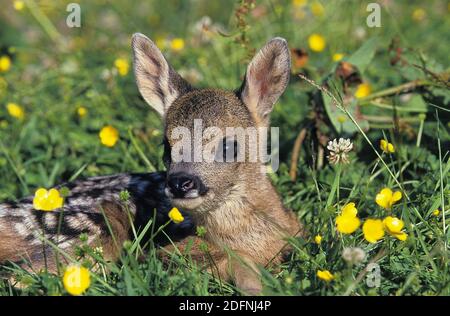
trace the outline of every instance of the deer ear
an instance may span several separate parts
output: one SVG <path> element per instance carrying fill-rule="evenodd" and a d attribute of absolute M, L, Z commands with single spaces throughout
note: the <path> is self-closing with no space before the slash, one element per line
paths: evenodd
<path fill-rule="evenodd" d="M 148 104 L 153 107 L 162 117 L 170 106 L 178 97 L 193 89 L 178 73 L 173 70 L 155 44 L 148 38 L 144 35 L 139 33 L 135 33 L 132 38 L 132 43 L 134 71 L 138 88 L 142 96 Z"/>
<path fill-rule="evenodd" d="M 269 41 L 257 54 L 252 60 L 248 66 L 244 81 L 239 91 L 240 97 L 254 117 L 257 123 L 268 124 L 269 120 L 269 115 L 272 110 L 274 105 L 287 86 L 289 81 L 290 71 L 290 54 L 286 40 L 278 37 Z"/>

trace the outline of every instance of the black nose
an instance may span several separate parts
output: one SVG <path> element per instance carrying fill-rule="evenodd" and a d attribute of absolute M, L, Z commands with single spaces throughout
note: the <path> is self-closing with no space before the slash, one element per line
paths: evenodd
<path fill-rule="evenodd" d="M 167 184 L 170 189 L 170 192 L 177 198 L 184 198 L 189 191 L 198 190 L 199 184 L 199 180 L 196 176 L 185 173 L 175 173 L 171 175 L 170 174 L 168 179 Z"/>

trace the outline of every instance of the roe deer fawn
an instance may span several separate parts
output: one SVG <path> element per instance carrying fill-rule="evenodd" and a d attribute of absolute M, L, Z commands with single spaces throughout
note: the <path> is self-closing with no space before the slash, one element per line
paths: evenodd
<path fill-rule="evenodd" d="M 28 259 L 34 267 L 55 269 L 54 248 L 42 241 L 42 235 L 59 247 L 70 253 L 80 234 L 87 233 L 89 244 L 102 246 L 107 259 L 116 260 L 122 244 L 130 235 L 129 211 L 137 226 L 152 217 L 152 210 L 156 208 L 158 223 L 168 221 L 167 212 L 174 205 L 185 214 L 185 220 L 179 224 L 171 223 L 166 229 L 178 242 L 174 244 L 181 250 L 188 248 L 196 261 L 208 264 L 211 273 L 217 272 L 221 279 L 233 281 L 245 294 L 259 294 L 262 288 L 258 267 L 281 262 L 287 238 L 301 234 L 301 227 L 294 213 L 285 209 L 279 197 L 267 176 L 262 170 L 263 164 L 250 159 L 248 151 L 242 150 L 252 146 L 249 139 L 230 138 L 226 132 L 228 128 L 263 128 L 269 126 L 269 117 L 275 103 L 288 84 L 290 72 L 290 56 L 286 40 L 279 38 L 271 39 L 257 54 L 248 66 L 242 86 L 235 92 L 216 89 L 195 89 L 175 72 L 152 41 L 142 34 L 134 34 L 132 40 L 135 77 L 141 95 L 164 119 L 164 161 L 167 173 L 137 174 L 125 174 L 87 179 L 64 185 L 70 190 L 62 209 L 52 212 L 41 212 L 33 209 L 31 197 L 15 203 L 0 204 L 0 261 L 16 261 L 22 258 Z M 202 145 L 209 141 L 214 159 L 206 161 L 184 159 L 197 155 L 198 148 L 188 149 L 182 148 L 183 159 L 179 159 L 178 139 L 180 130 L 192 134 L 192 142 Z M 204 137 L 203 132 L 212 127 L 228 137 Z M 235 159 L 240 150 L 244 161 L 216 159 L 217 154 L 229 157 L 229 152 Z M 194 237 L 195 225 L 205 226 L 206 231 L 204 238 Z M 200 246 L 201 241 L 208 243 L 209 257 L 214 263 L 208 262 Z M 129 190 L 130 198 L 127 202 L 121 201 L 119 192 Z M 202 123 L 200 134 L 196 133 L 196 120 Z M 171 244 L 165 250 L 174 250 Z M 63 219 L 58 226 L 60 215 Z"/>

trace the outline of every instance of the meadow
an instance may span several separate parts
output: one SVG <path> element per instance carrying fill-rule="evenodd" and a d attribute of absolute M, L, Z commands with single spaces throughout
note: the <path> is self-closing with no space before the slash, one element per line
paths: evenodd
<path fill-rule="evenodd" d="M 0 0 L 0 202 L 33 195 L 38 188 L 51 188 L 60 183 L 93 176 L 129 172 L 151 172 L 164 169 L 161 120 L 139 95 L 133 75 L 130 42 L 133 32 L 141 32 L 152 38 L 173 66 L 195 87 L 239 88 L 249 60 L 268 39 L 279 35 L 288 41 L 292 57 L 291 82 L 272 113 L 272 125 L 280 128 L 280 168 L 270 176 L 286 206 L 295 212 L 308 231 L 308 237 L 289 240 L 293 250 L 288 260 L 279 267 L 262 270 L 265 295 L 450 295 L 449 251 L 450 172 L 450 128 L 449 55 L 450 3 L 444 0 L 380 1 L 380 27 L 370 27 L 367 22 L 368 0 L 255 0 L 221 1 L 197 0 L 136 1 L 80 0 L 81 27 L 68 27 L 66 6 L 73 1 L 30 0 L 18 1 Z M 170 266 L 163 265 L 152 242 L 142 248 L 136 239 L 125 243 L 121 260 L 116 263 L 105 262 L 98 250 L 80 246 L 77 262 L 89 270 L 91 283 L 83 295 L 239 295 L 237 288 L 199 269 L 188 256 L 174 254 Z M 11 264 L 0 266 L 0 275 L 12 273 L 21 285 L 18 289 L 10 278 L 0 279 L 0 295 L 70 295 L 62 281 L 63 271 L 58 275 L 42 271 L 32 273 Z M 118 133 L 111 143 L 102 142 L 98 134 L 108 125 Z M 330 140 L 348 138 L 352 145 L 329 145 Z"/>

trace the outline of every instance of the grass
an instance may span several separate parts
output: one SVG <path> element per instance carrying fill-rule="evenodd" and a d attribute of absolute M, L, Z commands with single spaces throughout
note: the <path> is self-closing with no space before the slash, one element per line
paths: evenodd
<path fill-rule="evenodd" d="M 146 1 L 130 7 L 126 1 L 82 1 L 82 27 L 70 29 L 65 24 L 67 2 L 26 0 L 24 10 L 16 11 L 11 4 L 0 13 L 0 56 L 7 55 L 12 60 L 11 69 L 0 74 L 0 201 L 15 200 L 31 194 L 39 187 L 49 188 L 59 183 L 85 177 L 123 172 L 149 172 L 162 169 L 162 126 L 159 118 L 139 96 L 131 70 L 124 77 L 118 74 L 113 64 L 117 57 L 130 61 L 130 37 L 133 32 L 141 32 L 158 41 L 171 64 L 197 87 L 211 86 L 230 89 L 238 87 L 250 57 L 270 37 L 281 36 L 287 39 L 291 49 L 303 50 L 309 55 L 293 54 L 292 82 L 278 103 L 272 116 L 272 125 L 280 128 L 280 168 L 271 178 L 287 207 L 293 210 L 309 231 L 308 238 L 289 241 L 294 250 L 290 258 L 278 270 L 262 271 L 266 294 L 281 295 L 450 295 L 448 218 L 450 201 L 448 174 L 450 169 L 448 66 L 448 45 L 444 41 L 449 25 L 447 1 L 431 1 L 425 8 L 420 1 L 396 1 L 382 8 L 382 27 L 370 28 L 365 25 L 367 1 L 308 1 L 307 5 L 297 6 L 291 1 L 257 1 L 254 6 L 246 7 L 245 2 L 228 3 L 216 1 Z M 92 283 L 85 295 L 230 295 L 238 293 L 237 289 L 200 270 L 187 255 L 174 254 L 168 268 L 159 260 L 152 241 L 143 248 L 138 242 L 143 233 L 153 228 L 150 222 L 146 227 L 134 231 L 134 238 L 125 244 L 121 261 L 107 264 L 98 251 L 82 244 L 78 258 L 69 258 L 91 268 Z M 336 232 L 335 221 L 343 205 L 355 202 L 362 222 L 369 218 L 384 218 L 390 214 L 403 219 L 408 238 L 405 242 L 388 236 L 374 244 L 365 241 L 361 228 L 349 236 Z M 0 280 L 0 295 L 66 295 L 60 276 L 42 272 L 30 273 L 12 265 L 3 265 L 0 272 L 13 271 L 25 287 L 17 290 L 9 280 Z M 349 164 L 336 167 L 327 162 L 326 141 L 341 137 L 350 138 L 354 144 Z M 388 211 L 375 204 L 375 196 L 384 187 L 402 191 L 404 197 Z M 115 147 L 107 148 L 99 142 L 98 133 L 102 127 L 111 124 L 119 130 L 120 138 Z M 344 248 L 360 247 L 367 254 L 364 262 L 352 264 L 343 259 Z M 358 72 L 343 79 L 342 70 L 332 59 L 334 53 L 342 53 Z M 322 52 L 310 51 L 307 37 L 318 32 L 327 42 Z M 372 92 L 362 99 L 351 98 L 360 82 L 369 83 Z M 5 106 L 12 101 L 25 110 L 23 120 L 12 117 Z M 395 145 L 396 152 L 389 155 L 380 151 L 379 142 L 383 137 Z M 204 14 L 212 18 L 211 32 L 200 31 L 197 23 Z M 330 283 L 317 278 L 317 270 L 330 270 L 336 278 Z M 172 38 L 184 38 L 185 46 L 180 52 L 169 48 Z M 299 152 L 293 153 L 293 145 L 302 128 L 306 130 Z M 295 172 L 289 173 L 293 154 L 299 156 Z M 322 16 L 312 6 L 320 2 L 324 10 Z M 88 109 L 84 118 L 77 114 L 80 107 Z M 313 241 L 316 235 L 322 235 L 320 246 Z M 380 275 L 379 284 L 372 284 L 378 270 Z M 378 264 L 372 271 L 365 270 L 370 263 Z"/>

